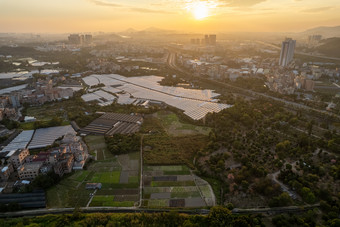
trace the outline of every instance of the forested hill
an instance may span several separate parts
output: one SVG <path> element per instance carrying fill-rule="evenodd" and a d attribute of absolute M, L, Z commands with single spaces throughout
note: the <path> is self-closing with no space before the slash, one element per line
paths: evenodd
<path fill-rule="evenodd" d="M 316 51 L 317 51 L 327 56 L 332 57 L 336 57 L 340 58 L 340 38 L 335 37 L 333 38 L 325 39 L 321 41 L 321 45 L 317 47 L 316 46 Z"/>

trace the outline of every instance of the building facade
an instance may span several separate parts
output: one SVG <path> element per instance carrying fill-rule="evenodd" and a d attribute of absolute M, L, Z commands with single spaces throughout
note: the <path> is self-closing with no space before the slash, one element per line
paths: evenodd
<path fill-rule="evenodd" d="M 19 150 L 15 151 L 13 155 L 9 158 L 9 162 L 12 164 L 15 169 L 22 165 L 25 161 L 25 158 L 31 154 L 29 153 L 28 149 L 17 149 Z"/>
<path fill-rule="evenodd" d="M 280 54 L 279 65 L 283 67 L 285 67 L 293 60 L 295 49 L 296 44 L 296 40 L 292 40 L 291 38 L 286 38 L 286 40 L 282 42 L 281 52 Z"/>

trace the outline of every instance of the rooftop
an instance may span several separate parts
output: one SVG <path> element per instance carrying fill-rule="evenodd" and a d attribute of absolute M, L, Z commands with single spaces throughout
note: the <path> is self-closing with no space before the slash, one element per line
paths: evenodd
<path fill-rule="evenodd" d="M 18 168 L 22 171 L 36 171 L 38 168 L 39 170 L 42 165 L 42 163 L 26 163 L 24 164 Z"/>

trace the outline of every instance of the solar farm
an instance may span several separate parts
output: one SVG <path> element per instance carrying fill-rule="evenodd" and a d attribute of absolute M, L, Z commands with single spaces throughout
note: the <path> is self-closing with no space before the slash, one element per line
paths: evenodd
<path fill-rule="evenodd" d="M 75 135 L 76 133 L 72 127 L 73 126 L 67 125 L 69 126 L 64 126 L 45 128 L 37 129 L 34 134 L 33 138 L 28 147 L 30 149 L 34 149 L 46 147 L 52 145 L 55 141 L 57 139 L 65 135 L 70 133 Z"/>
<path fill-rule="evenodd" d="M 214 194 L 208 183 L 202 179 L 190 173 L 190 170 L 185 166 L 146 166 L 143 175 L 143 205 L 149 207 L 197 207 L 214 206 L 216 203 Z"/>
<path fill-rule="evenodd" d="M 32 149 L 43 148 L 51 145 L 59 138 L 69 133 L 73 134 L 77 134 L 72 127 L 73 126 L 67 125 L 69 126 L 61 126 L 57 127 L 43 128 L 35 130 L 29 130 L 23 131 L 15 138 L 5 147 L 0 151 L 0 153 L 9 152 L 6 157 L 10 157 L 16 150 L 21 149 L 26 149 L 24 148 Z"/>
<path fill-rule="evenodd" d="M 132 77 L 127 78 L 116 74 L 107 74 L 103 75 L 93 75 L 83 78 L 83 80 L 87 85 L 92 86 L 97 85 L 101 83 L 106 85 L 106 87 L 102 89 L 114 93 L 119 93 L 118 90 L 129 95 L 118 97 L 122 100 L 118 100 L 118 104 L 131 104 L 133 101 L 130 96 L 137 99 L 151 100 L 160 101 L 177 108 L 183 110 L 186 115 L 195 120 L 199 120 L 205 117 L 206 114 L 215 112 L 219 112 L 224 109 L 231 107 L 231 105 L 218 103 L 216 98 L 220 95 L 210 90 L 187 89 L 179 87 L 171 87 L 158 85 L 162 78 L 163 77 L 154 76 Z M 88 95 L 95 94 L 93 93 L 84 95 L 86 100 Z M 110 91 L 113 88 L 110 86 L 115 86 L 114 90 Z"/>
<path fill-rule="evenodd" d="M 26 148 L 28 144 L 31 140 L 34 133 L 34 130 L 29 130 L 27 131 L 23 131 L 13 140 L 5 147 L 3 149 L 1 152 L 8 152 L 15 151 L 18 149 L 22 149 Z"/>
<path fill-rule="evenodd" d="M 139 131 L 141 125 L 144 119 L 140 116 L 136 116 L 124 114 L 114 113 L 106 113 L 92 122 L 87 126 L 81 130 L 81 133 L 86 134 L 91 134 L 111 136 L 115 134 L 132 134 L 138 131 Z"/>

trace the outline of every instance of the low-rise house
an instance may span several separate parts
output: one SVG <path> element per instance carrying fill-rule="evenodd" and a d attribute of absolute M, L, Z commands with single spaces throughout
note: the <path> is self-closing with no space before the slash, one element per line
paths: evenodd
<path fill-rule="evenodd" d="M 36 178 L 39 174 L 40 172 L 40 168 L 41 168 L 43 164 L 39 162 L 33 162 L 31 163 L 25 163 L 21 166 L 18 169 L 18 173 L 19 179 L 24 180 L 32 180 Z"/>
<path fill-rule="evenodd" d="M 54 172 L 60 176 L 62 176 L 66 173 L 68 173 L 72 172 L 73 162 L 74 164 L 74 158 L 73 154 L 64 154 L 60 156 L 58 161 L 55 165 L 54 168 Z"/>
<path fill-rule="evenodd" d="M 12 163 L 12 164 L 15 169 L 22 165 L 25 161 L 25 158 L 31 154 L 29 153 L 28 149 L 19 149 L 15 151 L 11 156 L 10 158 L 9 156 L 9 162 Z"/>
<path fill-rule="evenodd" d="M 101 189 L 102 188 L 102 184 L 100 183 L 87 183 L 86 185 L 86 189 L 89 190 Z"/>
<path fill-rule="evenodd" d="M 12 164 L 8 164 L 5 166 L 0 166 L 0 179 L 4 181 L 7 181 L 11 174 L 12 173 L 14 172 L 14 169 Z"/>

